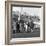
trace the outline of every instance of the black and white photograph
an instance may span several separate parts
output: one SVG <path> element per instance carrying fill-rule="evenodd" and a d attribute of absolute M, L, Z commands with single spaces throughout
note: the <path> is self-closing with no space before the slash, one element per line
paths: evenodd
<path fill-rule="evenodd" d="M 6 14 L 5 19 L 5 33 L 6 35 L 5 36 L 6 40 L 5 38 L 5 43 L 9 45 L 20 44 L 24 44 L 37 43 L 41 43 L 45 42 L 45 3 L 43 2 L 28 2 L 24 1 L 26 2 L 19 1 L 21 2 L 17 1 L 10 1 L 12 2 L 8 1 L 7 3 L 6 1 L 6 9 L 5 7 L 6 11 L 5 9 L 6 12 L 5 16 Z"/>
<path fill-rule="evenodd" d="M 12 38 L 25 38 L 36 37 L 40 37 L 40 9 L 42 8 L 38 7 L 23 7 L 19 6 L 21 7 L 17 6 L 13 6 L 12 9 Z"/>

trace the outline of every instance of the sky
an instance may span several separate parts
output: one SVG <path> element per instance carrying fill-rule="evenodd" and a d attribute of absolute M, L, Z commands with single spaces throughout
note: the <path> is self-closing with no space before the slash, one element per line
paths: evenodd
<path fill-rule="evenodd" d="M 12 11 L 18 11 L 23 14 L 25 12 L 30 15 L 35 16 L 33 15 L 39 16 L 41 13 L 41 8 L 29 7 L 12 7 Z"/>

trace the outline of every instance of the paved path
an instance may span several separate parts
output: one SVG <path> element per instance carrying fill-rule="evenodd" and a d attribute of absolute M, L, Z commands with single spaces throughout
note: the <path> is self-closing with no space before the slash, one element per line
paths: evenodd
<path fill-rule="evenodd" d="M 22 38 L 33 37 L 40 37 L 40 31 L 33 31 L 35 32 L 30 33 L 32 32 L 28 33 L 17 33 L 12 35 L 13 38 Z"/>

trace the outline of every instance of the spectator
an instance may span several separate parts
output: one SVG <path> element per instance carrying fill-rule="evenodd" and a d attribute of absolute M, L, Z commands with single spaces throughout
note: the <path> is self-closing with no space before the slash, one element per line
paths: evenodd
<path fill-rule="evenodd" d="M 32 32 L 33 32 L 34 26 L 33 19 L 31 22 L 31 27 L 30 25 L 31 31 Z"/>
<path fill-rule="evenodd" d="M 16 32 L 20 32 L 19 28 L 20 28 L 19 22 L 17 22 L 16 25 Z"/>

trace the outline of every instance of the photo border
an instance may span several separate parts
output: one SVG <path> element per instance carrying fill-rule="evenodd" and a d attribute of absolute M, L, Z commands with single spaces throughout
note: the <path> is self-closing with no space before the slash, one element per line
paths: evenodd
<path fill-rule="evenodd" d="M 43 6 L 43 31 L 44 29 L 43 34 L 43 40 L 41 41 L 29 41 L 25 42 L 27 41 L 16 43 L 14 43 L 11 45 L 16 44 L 24 44 L 37 43 L 41 43 L 45 42 L 45 3 L 43 2 L 28 2 L 16 1 L 5 1 L 5 43 L 6 45 L 10 45 L 12 43 L 8 42 L 11 40 L 11 32 L 8 30 L 12 29 L 9 27 L 9 23 L 10 23 L 9 19 L 11 19 L 9 16 L 10 12 L 11 14 L 10 10 L 13 10 L 11 9 L 9 10 L 10 3 L 13 3 L 11 2 L 16 3 L 21 3 L 24 4 L 22 3 L 27 4 L 37 4 L 38 6 L 41 5 Z"/>

